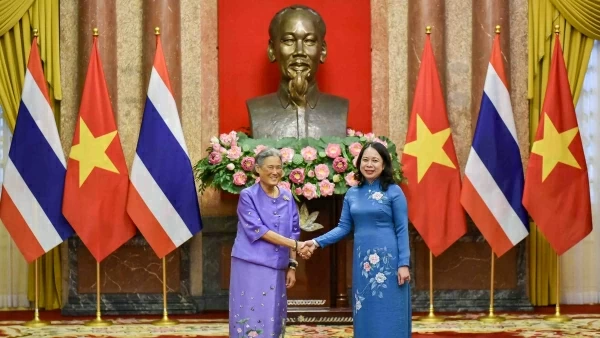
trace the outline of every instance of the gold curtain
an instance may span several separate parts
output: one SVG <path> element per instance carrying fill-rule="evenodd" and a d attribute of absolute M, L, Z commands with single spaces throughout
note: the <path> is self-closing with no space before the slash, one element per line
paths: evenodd
<path fill-rule="evenodd" d="M 596 0 L 550 0 L 556 8 L 572 26 L 584 35 L 595 40 L 600 40 L 600 1 Z"/>
<path fill-rule="evenodd" d="M 5 119 L 13 132 L 20 102 L 27 62 L 33 37 L 33 29 L 37 27 L 39 34 L 38 39 L 40 54 L 43 63 L 44 73 L 48 86 L 49 94 L 57 122 L 59 114 L 57 102 L 62 99 L 60 79 L 59 38 L 59 0 L 0 0 L 0 104 L 3 108 Z M 59 248 L 55 248 L 40 259 L 40 308 L 55 309 L 61 306 L 62 285 L 61 276 L 60 252 Z M 33 263 L 29 271 L 29 299 L 34 301 Z"/>
<path fill-rule="evenodd" d="M 62 99 L 60 80 L 59 39 L 59 0 L 30 0 L 24 1 L 0 0 L 0 29 L 0 104 L 3 108 L 5 118 L 11 130 L 14 130 L 15 123 L 21 97 L 25 72 L 33 35 L 33 28 L 37 28 L 39 32 L 39 39 L 40 55 L 44 65 L 44 73 L 48 85 L 49 95 L 52 99 L 51 104 L 54 109 L 55 102 Z M 59 115 L 55 109 L 55 116 Z M 28 4 L 27 8 L 23 9 Z"/>
<path fill-rule="evenodd" d="M 575 104 L 580 94 L 592 49 L 594 40 L 581 32 L 572 25 L 576 21 L 578 27 L 591 27 L 600 28 L 596 22 L 600 22 L 600 3 L 596 4 L 597 0 L 529 0 L 529 59 L 528 94 L 530 114 L 530 140 L 532 145 L 538 126 L 539 118 L 548 79 L 552 50 L 555 40 L 554 27 L 557 23 L 560 27 L 560 40 L 567 69 L 569 81 Z M 530 229 L 529 246 L 529 285 L 530 299 L 534 305 L 556 304 L 557 256 L 542 234 L 532 221 Z M 578 9 L 586 9 L 585 14 L 574 10 L 570 11 L 567 18 L 560 9 L 568 3 Z M 594 13 L 593 8 L 599 8 Z M 560 4 L 555 7 L 553 3 Z"/>

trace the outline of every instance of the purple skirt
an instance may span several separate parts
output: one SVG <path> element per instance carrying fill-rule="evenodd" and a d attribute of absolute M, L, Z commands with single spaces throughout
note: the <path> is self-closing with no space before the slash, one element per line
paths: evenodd
<path fill-rule="evenodd" d="M 229 307 L 229 338 L 256 337 L 284 337 L 287 311 L 287 296 L 285 282 L 286 270 L 279 270 L 255 264 L 236 258 L 232 256 L 231 269 Z"/>

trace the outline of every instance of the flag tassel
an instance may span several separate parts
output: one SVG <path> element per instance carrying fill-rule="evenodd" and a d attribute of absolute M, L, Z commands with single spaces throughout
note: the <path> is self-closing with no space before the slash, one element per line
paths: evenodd
<path fill-rule="evenodd" d="M 34 268 L 35 270 L 34 274 L 35 292 L 35 302 L 34 319 L 23 324 L 24 326 L 28 327 L 37 328 L 46 326 L 50 324 L 48 321 L 44 321 L 40 320 L 39 315 L 39 285 L 38 264 L 39 258 L 35 260 L 35 264 Z"/>
<path fill-rule="evenodd" d="M 153 322 L 152 324 L 156 326 L 173 326 L 179 324 L 178 320 L 168 319 L 167 300 L 167 291 L 166 268 L 166 256 L 162 258 L 162 269 L 163 297 L 163 318 L 159 320 Z"/>
<path fill-rule="evenodd" d="M 100 291 L 100 262 L 97 261 L 97 279 L 96 283 L 97 291 L 97 303 L 96 318 L 92 320 L 85 323 L 85 326 L 94 327 L 107 327 L 112 325 L 112 321 L 103 320 L 101 317 L 101 306 L 100 302 L 101 298 Z"/>

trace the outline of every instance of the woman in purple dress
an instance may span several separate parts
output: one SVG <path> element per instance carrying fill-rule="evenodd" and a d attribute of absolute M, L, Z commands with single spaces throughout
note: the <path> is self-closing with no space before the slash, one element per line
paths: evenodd
<path fill-rule="evenodd" d="M 286 289 L 295 285 L 296 253 L 300 232 L 298 211 L 290 190 L 278 186 L 283 175 L 282 160 L 278 150 L 270 148 L 262 151 L 257 155 L 255 169 L 260 178 L 259 182 L 241 191 L 237 208 L 238 220 L 237 234 L 232 251 L 229 305 L 229 337 L 284 337 L 287 311 L 287 296 Z"/>

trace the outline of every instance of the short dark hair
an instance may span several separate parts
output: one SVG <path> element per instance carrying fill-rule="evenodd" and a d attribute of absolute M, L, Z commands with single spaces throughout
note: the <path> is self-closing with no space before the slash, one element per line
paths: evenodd
<path fill-rule="evenodd" d="M 294 5 L 284 8 L 275 14 L 270 23 L 269 28 L 269 34 L 271 41 L 275 37 L 275 33 L 279 28 L 283 15 L 287 12 L 291 10 L 307 11 L 309 13 L 315 16 L 315 21 L 317 28 L 321 34 L 321 38 L 324 39 L 326 34 L 326 26 L 324 21 L 319 13 L 313 9 L 309 7 L 302 5 Z"/>
<path fill-rule="evenodd" d="M 362 159 L 364 153 L 366 149 L 371 148 L 375 149 L 379 154 L 383 161 L 383 168 L 382 172 L 379 177 L 380 181 L 381 189 L 386 192 L 388 188 L 392 184 L 396 184 L 393 175 L 393 167 L 390 153 L 384 145 L 378 142 L 367 142 L 363 147 L 358 155 L 356 164 L 357 166 L 357 171 L 355 174 L 355 179 L 359 181 L 359 185 L 363 185 L 366 180 L 362 174 L 360 170 L 360 166 Z"/>

